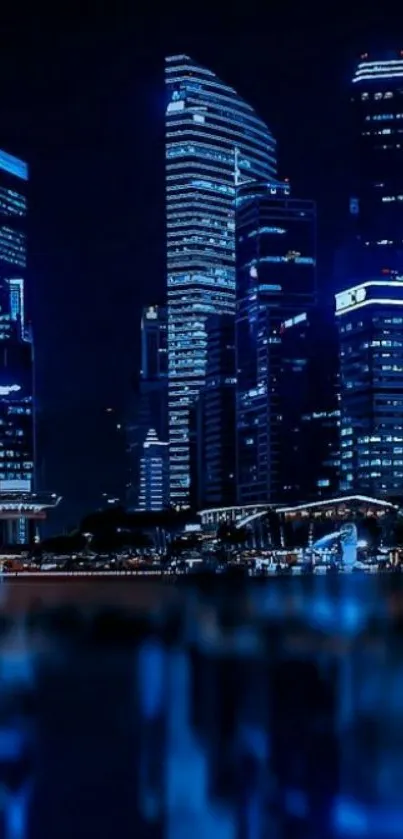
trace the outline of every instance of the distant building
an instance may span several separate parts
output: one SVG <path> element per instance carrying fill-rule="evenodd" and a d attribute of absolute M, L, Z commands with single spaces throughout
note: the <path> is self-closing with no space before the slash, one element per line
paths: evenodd
<path fill-rule="evenodd" d="M 234 504 L 236 500 L 236 374 L 235 349 L 235 318 L 231 315 L 214 315 L 206 321 L 207 348 L 206 381 L 192 412 L 192 417 L 190 425 L 191 445 L 192 506 L 199 509 L 203 506 L 224 506 Z"/>
<path fill-rule="evenodd" d="M 2 456 L 0 462 L 0 492 L 29 492 L 33 489 L 34 475 L 34 439 L 32 361 L 32 345 L 25 341 L 1 340 L 0 345 L 0 451 Z"/>
<path fill-rule="evenodd" d="M 336 311 L 340 343 L 340 393 L 341 425 L 340 452 L 341 487 L 343 491 L 375 496 L 403 497 L 403 280 L 374 279 L 357 285 L 336 295 Z"/>
<path fill-rule="evenodd" d="M 0 150 L 0 452 L 2 456 L 0 463 L 0 496 L 4 493 L 29 493 L 33 490 L 35 473 L 34 454 L 33 350 L 26 318 L 25 293 L 25 277 L 27 258 L 27 245 L 26 240 L 28 168 L 25 162 Z M 14 541 L 23 543 L 28 541 L 27 520 L 22 517 L 14 534 Z"/>
<path fill-rule="evenodd" d="M 190 484 L 189 503 L 192 510 L 199 510 L 204 507 L 204 503 L 206 486 L 205 451 L 205 422 L 206 414 L 204 406 L 205 398 L 205 389 L 203 386 L 198 396 L 189 408 L 189 448 Z"/>
<path fill-rule="evenodd" d="M 358 62 L 352 79 L 351 92 L 354 131 L 352 146 L 352 178 L 350 204 L 350 229 L 353 235 L 348 250 L 345 278 L 353 276 L 358 280 L 364 280 L 369 276 L 376 276 L 383 271 L 403 273 L 403 54 L 400 50 L 394 54 L 379 56 L 364 54 Z"/>
<path fill-rule="evenodd" d="M 112 506 L 120 506 L 124 504 L 125 494 L 126 450 L 125 429 L 119 412 L 114 406 L 107 406 L 100 415 L 98 421 L 102 433 L 102 437 L 105 441 L 106 449 L 99 461 L 98 481 L 101 491 L 101 502 L 103 509 Z"/>
<path fill-rule="evenodd" d="M 321 306 L 286 320 L 281 324 L 281 373 L 279 381 L 279 396 L 281 408 L 280 447 L 280 477 L 279 500 L 288 503 L 316 500 L 320 497 L 330 497 L 339 491 L 339 452 L 340 430 L 338 333 L 332 308 Z"/>
<path fill-rule="evenodd" d="M 316 300 L 316 209 L 313 201 L 291 198 L 289 184 L 251 183 L 239 187 L 237 194 L 237 288 L 236 341 L 237 395 L 236 399 L 237 453 L 237 491 L 239 504 L 264 503 L 277 500 L 281 489 L 281 473 L 280 452 L 283 416 L 281 412 L 280 387 L 282 348 L 282 325 L 286 320 L 310 311 Z"/>
<path fill-rule="evenodd" d="M 141 324 L 141 379 L 144 381 L 166 379 L 168 370 L 167 341 L 167 311 L 166 307 L 154 305 L 145 307 L 143 310 Z"/>
<path fill-rule="evenodd" d="M 138 506 L 140 486 L 140 462 L 143 444 L 150 429 L 154 429 L 160 441 L 168 442 L 168 399 L 167 350 L 167 308 L 154 305 L 143 308 L 141 323 L 141 364 L 140 377 L 136 380 L 132 401 L 126 426 L 126 430 L 129 464 L 129 472 L 127 498 L 128 506 L 134 509 Z"/>
<path fill-rule="evenodd" d="M 3 543 L 25 544 L 33 540 L 38 525 L 33 521 L 44 517 L 44 508 L 55 506 L 60 499 L 54 494 L 48 494 L 51 501 L 38 511 L 39 497 L 35 491 L 35 480 L 34 363 L 31 326 L 26 304 L 25 285 L 27 261 L 27 190 L 29 173 L 27 164 L 18 158 L 0 150 L 0 456 L 0 501 L 2 524 L 0 538 Z M 19 506 L 21 510 L 21 517 L 16 515 Z"/>
<path fill-rule="evenodd" d="M 12 320 L 24 320 L 23 291 L 17 296 L 15 291 L 18 287 L 23 289 L 27 260 L 27 240 L 26 236 L 28 167 L 25 162 L 5 152 L 0 149 L 0 278 L 1 282 L 11 283 L 13 291 L 12 298 Z"/>
<path fill-rule="evenodd" d="M 140 485 L 138 509 L 144 511 L 159 511 L 168 507 L 169 503 L 169 447 L 168 443 L 159 441 L 157 434 L 154 430 L 150 430 L 143 444 L 143 449 L 140 464 Z"/>
<path fill-rule="evenodd" d="M 190 464 L 189 411 L 205 382 L 206 368 L 206 319 L 213 314 L 233 314 L 235 310 L 235 219 L 234 203 L 236 184 L 250 178 L 274 179 L 276 175 L 276 153 L 275 142 L 267 126 L 233 88 L 223 82 L 210 70 L 201 66 L 185 54 L 167 57 L 165 74 L 167 99 L 166 116 L 166 201 L 167 227 L 169 399 L 170 481 L 170 496 L 172 505 L 188 506 L 190 499 Z"/>

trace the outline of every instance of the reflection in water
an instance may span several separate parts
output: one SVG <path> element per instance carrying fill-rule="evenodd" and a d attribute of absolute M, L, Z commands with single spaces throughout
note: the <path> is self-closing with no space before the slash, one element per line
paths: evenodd
<path fill-rule="evenodd" d="M 348 577 L 271 580 L 238 588 L 228 583 L 220 589 L 131 582 L 99 587 L 97 583 L 9 583 L 1 585 L 0 663 L 0 838 L 70 839 L 138 836 L 147 839 L 310 839 L 361 837 L 384 839 L 403 835 L 403 661 L 400 632 L 403 596 L 398 577 Z"/>

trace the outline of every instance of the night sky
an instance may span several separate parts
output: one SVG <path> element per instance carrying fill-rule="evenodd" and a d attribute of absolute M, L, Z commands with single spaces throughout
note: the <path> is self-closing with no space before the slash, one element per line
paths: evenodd
<path fill-rule="evenodd" d="M 25 19 L 13 9 L 1 25 L 0 147 L 26 158 L 31 165 L 30 264 L 27 280 L 35 337 L 39 448 L 42 462 L 41 487 L 64 494 L 56 525 L 74 525 L 81 514 L 99 504 L 102 492 L 117 484 L 104 409 L 112 405 L 121 416 L 128 406 L 131 380 L 139 364 L 139 318 L 142 305 L 164 299 L 164 116 L 163 55 L 184 51 L 213 70 L 243 95 L 267 122 L 278 142 L 279 176 L 291 179 L 294 195 L 318 200 L 322 285 L 330 284 L 331 252 L 341 237 L 348 192 L 349 145 L 348 86 L 356 56 L 363 50 L 389 45 L 397 49 L 403 47 L 403 24 L 399 24 L 396 3 L 393 19 L 384 2 L 382 18 L 361 2 L 335 16 L 327 4 L 316 18 L 318 4 L 277 4 L 249 4 L 247 15 L 216 13 L 220 4 L 192 4 L 188 11 L 174 4 L 159 12 L 155 3 L 142 13 L 117 11 L 112 19 L 91 7 L 84 18 L 74 17 L 56 22 L 56 13 L 35 8 L 35 14 Z"/>

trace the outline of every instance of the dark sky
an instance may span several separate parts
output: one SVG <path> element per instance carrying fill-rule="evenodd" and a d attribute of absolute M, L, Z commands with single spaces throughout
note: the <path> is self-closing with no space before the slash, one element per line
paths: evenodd
<path fill-rule="evenodd" d="M 332 9 L 327 3 L 317 17 L 318 4 L 249 4 L 247 13 L 223 12 L 224 3 L 180 6 L 148 3 L 139 13 L 117 5 L 113 17 L 87 6 L 81 19 L 71 5 L 65 17 L 56 3 L 54 12 L 35 6 L 35 13 L 25 18 L 13 7 L 1 24 L 0 75 L 0 146 L 27 158 L 31 165 L 31 251 L 28 281 L 35 332 L 39 441 L 43 458 L 42 487 L 61 492 L 66 497 L 59 517 L 69 524 L 99 501 L 101 492 L 114 488 L 114 456 L 103 410 L 111 404 L 123 413 L 130 394 L 130 378 L 138 367 L 139 312 L 143 304 L 163 299 L 165 287 L 164 256 L 163 56 L 169 52 L 188 52 L 238 89 L 267 121 L 278 141 L 279 175 L 290 177 L 295 193 L 318 200 L 324 282 L 330 265 L 330 247 L 339 238 L 348 187 L 348 82 L 357 52 L 372 46 L 403 47 L 403 24 L 384 2 L 375 13 L 367 3 Z"/>

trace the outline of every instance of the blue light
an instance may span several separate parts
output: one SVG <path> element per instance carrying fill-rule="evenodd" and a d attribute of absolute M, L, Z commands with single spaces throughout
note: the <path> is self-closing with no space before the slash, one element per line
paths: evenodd
<path fill-rule="evenodd" d="M 168 353 L 170 472 L 170 501 L 176 505 L 186 505 L 188 500 L 190 452 L 189 447 L 189 406 L 197 396 L 205 381 L 206 367 L 206 319 L 212 314 L 233 314 L 235 309 L 235 188 L 237 179 L 262 179 L 273 184 L 276 176 L 275 142 L 268 128 L 234 89 L 224 83 L 211 71 L 194 63 L 188 56 L 167 58 L 166 75 L 167 100 L 170 104 L 166 113 L 166 190 L 168 293 Z"/>
<path fill-rule="evenodd" d="M 0 169 L 21 179 L 27 181 L 28 179 L 28 167 L 27 163 L 16 157 L 7 153 L 4 151 L 0 150 Z"/>

